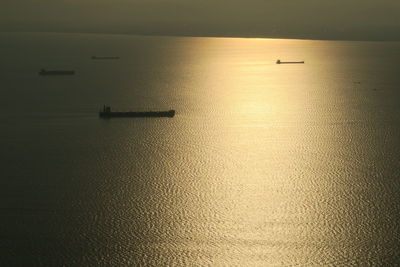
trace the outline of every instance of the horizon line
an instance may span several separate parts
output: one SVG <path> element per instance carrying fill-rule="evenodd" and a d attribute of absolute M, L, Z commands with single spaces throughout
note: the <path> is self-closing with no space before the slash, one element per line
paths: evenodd
<path fill-rule="evenodd" d="M 167 33 L 162 34 L 142 33 L 116 32 L 107 32 L 85 31 L 45 31 L 47 30 L 39 31 L 30 31 L 20 30 L 8 31 L 0 30 L 0 33 L 37 33 L 60 34 L 80 34 L 103 35 L 111 35 L 132 36 L 155 37 L 165 37 L 188 38 L 207 38 L 246 39 L 265 39 L 288 40 L 318 41 L 339 41 L 362 42 L 400 42 L 400 39 L 361 39 L 331 38 L 311 38 L 307 37 L 273 36 L 263 36 L 257 35 L 251 36 L 229 35 L 213 35 L 179 34 Z"/>

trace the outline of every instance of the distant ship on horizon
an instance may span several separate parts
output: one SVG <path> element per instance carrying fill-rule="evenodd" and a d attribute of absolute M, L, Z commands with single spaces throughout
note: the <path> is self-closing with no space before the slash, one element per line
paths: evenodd
<path fill-rule="evenodd" d="M 92 56 L 91 59 L 96 60 L 112 59 L 119 59 L 119 57 L 117 56 Z"/>
<path fill-rule="evenodd" d="M 276 64 L 303 64 L 306 62 L 304 61 L 281 61 L 279 58 L 276 62 Z"/>
<path fill-rule="evenodd" d="M 75 73 L 75 71 L 71 70 L 48 70 L 42 69 L 39 71 L 39 75 L 74 75 Z"/>

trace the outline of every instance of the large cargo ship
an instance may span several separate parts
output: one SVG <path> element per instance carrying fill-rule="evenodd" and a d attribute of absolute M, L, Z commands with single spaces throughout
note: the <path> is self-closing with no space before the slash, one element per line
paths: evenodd
<path fill-rule="evenodd" d="M 126 112 L 112 111 L 110 106 L 103 106 L 103 109 L 99 111 L 99 117 L 104 118 L 122 118 L 131 117 L 135 118 L 142 117 L 167 117 L 171 118 L 175 116 L 175 110 L 163 111 L 139 111 L 135 112 L 131 111 Z"/>
<path fill-rule="evenodd" d="M 74 75 L 75 73 L 75 71 L 71 70 L 48 70 L 42 69 L 39 71 L 39 75 Z"/>

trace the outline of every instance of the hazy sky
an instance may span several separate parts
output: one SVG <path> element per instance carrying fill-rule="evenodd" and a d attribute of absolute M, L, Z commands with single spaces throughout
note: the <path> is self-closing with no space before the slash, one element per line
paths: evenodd
<path fill-rule="evenodd" d="M 124 33 L 211 36 L 254 36 L 308 38 L 319 39 L 369 39 L 400 40 L 400 0 L 230 0 L 88 0 L 0 0 L 0 31 L 56 31 Z"/>

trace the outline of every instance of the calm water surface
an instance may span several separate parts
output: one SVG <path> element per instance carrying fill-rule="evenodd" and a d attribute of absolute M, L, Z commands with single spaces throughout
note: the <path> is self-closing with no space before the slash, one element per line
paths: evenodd
<path fill-rule="evenodd" d="M 23 34 L 1 33 L 0 38 L 0 126 L 0 266 L 281 266 L 344 266 L 395 265 L 400 262 L 400 79 L 399 73 L 400 43 L 344 42 L 253 39 L 182 38 L 60 34 Z M 177 115 L 173 118 L 99 120 L 97 112 L 104 103 L 121 110 L 176 109 Z M 40 68 L 76 70 L 75 76 L 38 76 Z M 278 60 L 305 60 L 305 65 L 275 65 Z M 119 56 L 120 60 L 90 60 L 94 56 Z"/>

